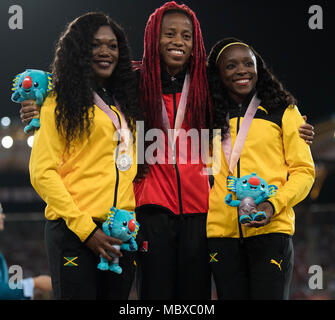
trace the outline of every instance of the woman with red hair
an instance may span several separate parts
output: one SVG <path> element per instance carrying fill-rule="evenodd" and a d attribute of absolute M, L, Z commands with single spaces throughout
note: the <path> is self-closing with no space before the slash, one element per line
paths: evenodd
<path fill-rule="evenodd" d="M 194 127 L 198 133 L 207 126 L 206 121 L 210 116 L 210 100 L 206 72 L 206 55 L 199 23 L 193 11 L 185 5 L 179 5 L 175 2 L 167 2 L 153 13 L 148 20 L 145 31 L 143 60 L 140 69 L 140 101 L 145 113 L 147 129 L 158 128 L 164 132 L 163 145 L 164 154 L 160 161 L 149 163 L 149 170 L 147 176 L 135 185 L 136 205 L 137 218 L 141 226 L 139 236 L 140 246 L 138 275 L 139 295 L 141 299 L 211 299 L 211 285 L 206 236 L 206 222 L 208 207 L 209 184 L 208 175 L 204 174 L 205 165 L 201 160 L 200 151 L 195 158 L 188 152 L 184 158 L 180 153 L 191 148 L 189 141 L 181 146 L 181 137 L 175 137 L 175 143 L 169 144 L 167 129 L 183 129 L 187 131 Z M 169 156 L 169 152 L 173 154 L 172 162 Z"/>

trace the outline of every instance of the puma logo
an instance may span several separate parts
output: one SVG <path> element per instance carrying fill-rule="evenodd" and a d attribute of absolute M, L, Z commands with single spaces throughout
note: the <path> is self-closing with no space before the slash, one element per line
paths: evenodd
<path fill-rule="evenodd" d="M 281 266 L 282 260 L 280 260 L 279 264 L 276 260 L 272 259 L 271 258 L 270 263 L 277 265 L 281 272 L 282 270 Z"/>

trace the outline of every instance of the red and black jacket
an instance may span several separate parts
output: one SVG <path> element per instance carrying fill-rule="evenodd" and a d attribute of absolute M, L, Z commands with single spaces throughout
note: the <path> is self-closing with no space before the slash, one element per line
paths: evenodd
<path fill-rule="evenodd" d="M 168 140 L 165 139 L 165 164 L 151 164 L 148 175 L 140 182 L 135 184 L 134 188 L 136 200 L 136 207 L 153 206 L 158 206 L 167 209 L 176 215 L 208 212 L 209 185 L 208 176 L 206 173 L 205 166 L 201 160 L 200 151 L 197 164 L 191 163 L 191 145 L 190 140 L 187 140 L 187 159 L 180 161 L 179 157 L 179 153 L 186 150 L 179 150 L 179 138 L 176 139 L 176 164 L 168 164 Z M 170 128 L 174 128 L 174 124 L 178 106 L 180 99 L 185 76 L 185 71 L 172 78 L 167 72 L 162 70 L 162 85 L 163 97 L 170 124 Z M 189 130 L 184 121 L 181 129 Z"/>

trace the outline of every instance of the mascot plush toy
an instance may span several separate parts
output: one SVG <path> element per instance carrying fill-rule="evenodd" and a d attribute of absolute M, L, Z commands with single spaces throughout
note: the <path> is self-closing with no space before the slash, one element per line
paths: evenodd
<path fill-rule="evenodd" d="M 135 219 L 134 212 L 123 210 L 117 209 L 114 207 L 112 207 L 105 222 L 103 223 L 102 228 L 105 234 L 112 237 L 117 238 L 123 241 L 122 246 L 112 245 L 119 250 L 122 249 L 128 251 L 137 251 L 137 244 L 135 240 L 139 227 L 139 223 Z M 118 274 L 122 274 L 122 269 L 119 265 L 119 258 L 113 256 L 114 258 L 110 263 L 106 258 L 100 257 L 100 262 L 98 265 L 98 269 L 103 270 L 109 270 L 114 272 Z"/>
<path fill-rule="evenodd" d="M 239 220 L 241 224 L 244 224 L 253 221 L 260 221 L 266 218 L 265 212 L 261 211 L 257 211 L 257 205 L 271 197 L 275 196 L 277 188 L 275 185 L 268 185 L 266 181 L 258 176 L 255 172 L 250 175 L 246 175 L 240 178 L 237 178 L 232 176 L 228 176 L 227 181 L 227 189 L 236 193 L 237 200 L 232 200 L 232 194 L 228 194 L 225 199 L 225 203 L 230 206 L 239 207 Z"/>
<path fill-rule="evenodd" d="M 24 72 L 19 74 L 14 78 L 13 82 L 13 86 L 12 90 L 14 91 L 11 97 L 12 101 L 16 103 L 20 103 L 26 100 L 35 100 L 37 105 L 41 106 L 44 100 L 48 94 L 51 90 L 51 82 L 52 78 L 50 73 L 39 70 L 32 69 L 28 69 Z M 25 133 L 27 133 L 32 130 L 40 127 L 40 123 L 38 118 L 34 118 L 24 129 Z"/>

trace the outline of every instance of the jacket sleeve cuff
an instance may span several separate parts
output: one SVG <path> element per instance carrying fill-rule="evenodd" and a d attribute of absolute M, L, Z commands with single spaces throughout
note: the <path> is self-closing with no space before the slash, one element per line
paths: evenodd
<path fill-rule="evenodd" d="M 83 242 L 85 244 L 86 244 L 88 240 L 92 237 L 99 228 L 97 225 L 93 230 Z"/>
<path fill-rule="evenodd" d="M 269 200 L 265 200 L 267 201 L 263 201 L 269 203 L 271 206 L 273 210 L 273 215 L 277 214 L 276 213 L 276 210 L 274 204 Z"/>

